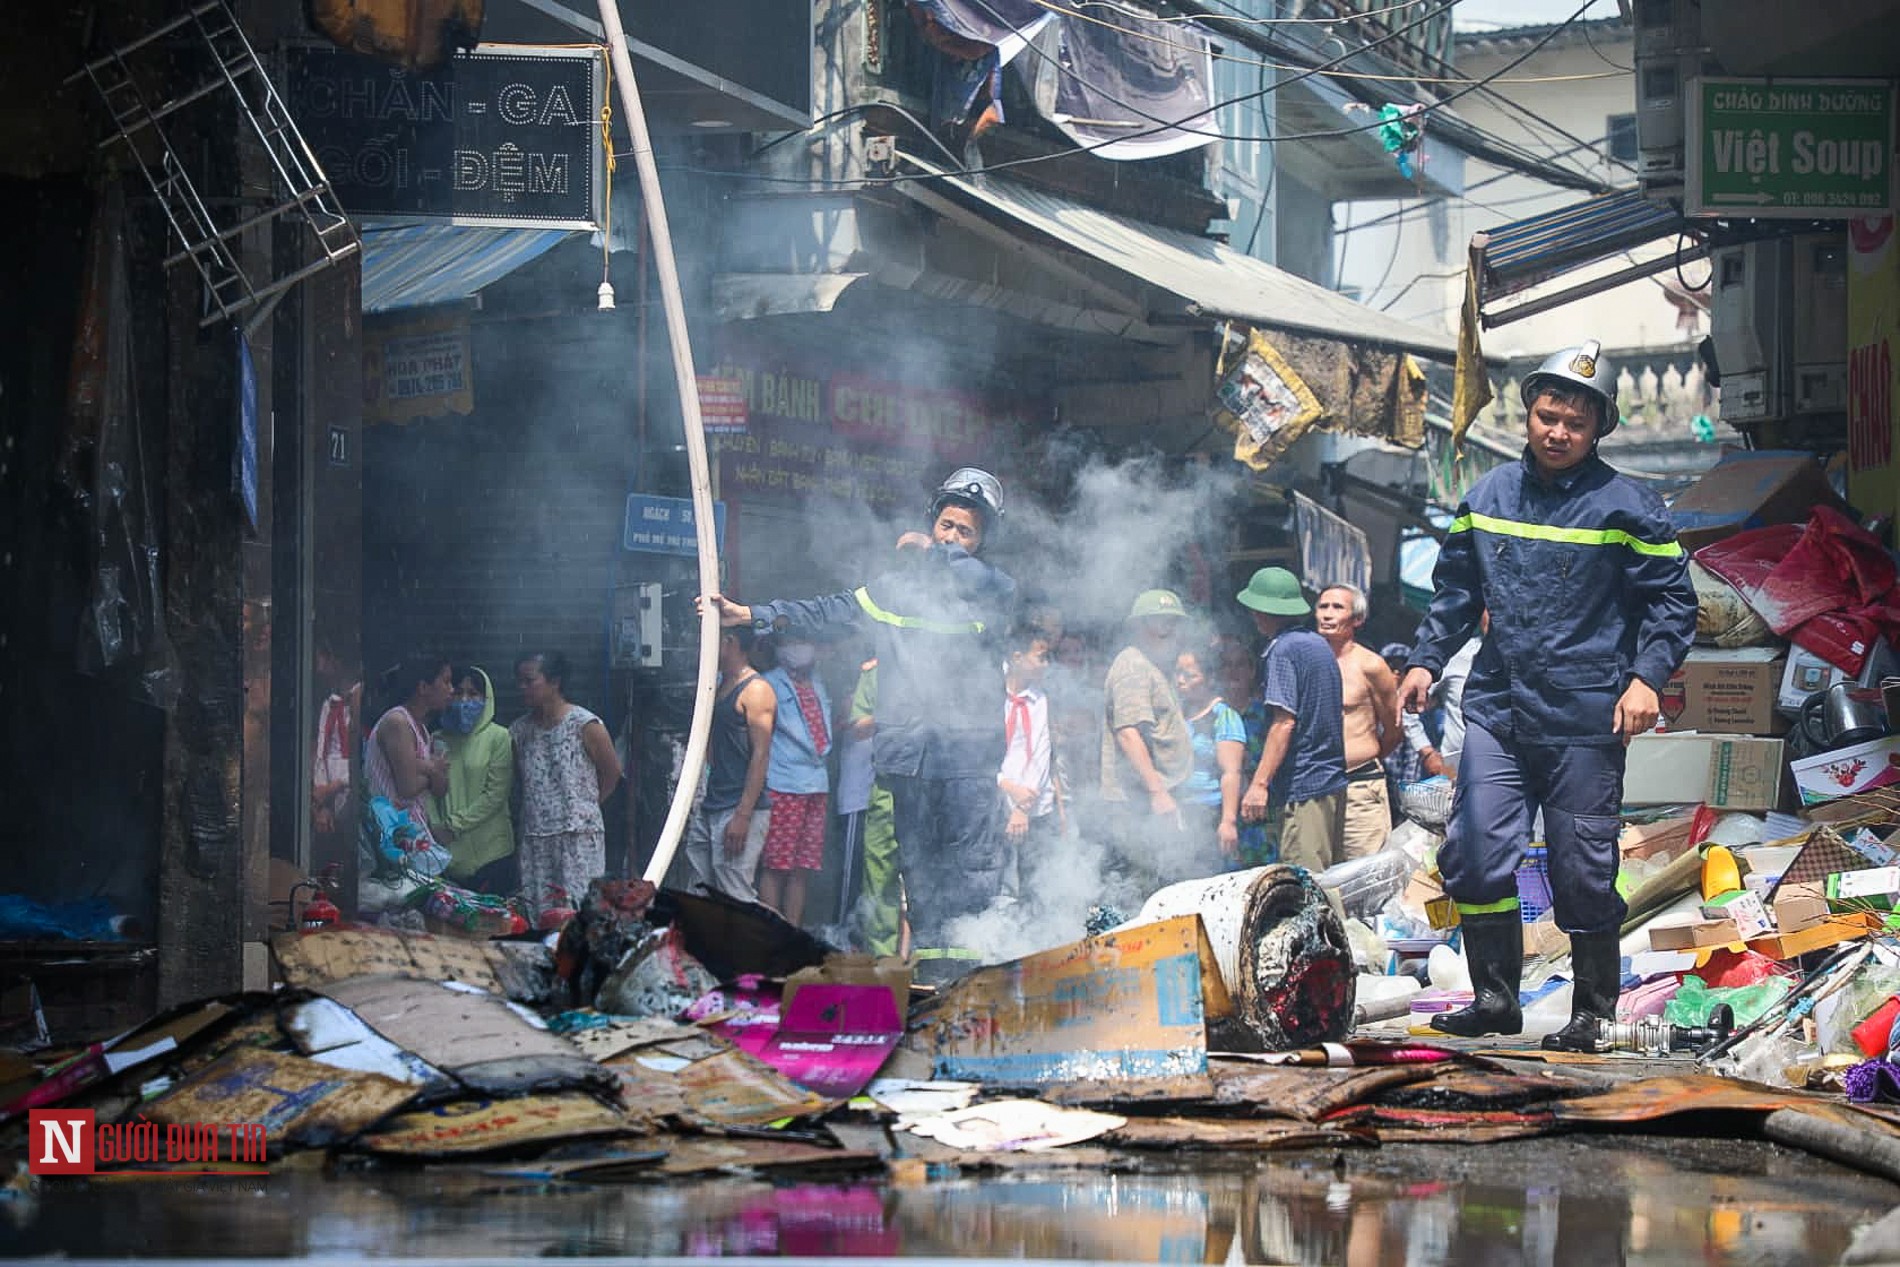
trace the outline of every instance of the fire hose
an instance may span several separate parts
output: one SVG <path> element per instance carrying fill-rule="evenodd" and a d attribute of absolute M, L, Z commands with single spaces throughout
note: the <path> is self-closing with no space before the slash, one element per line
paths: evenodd
<path fill-rule="evenodd" d="M 708 459 L 681 287 L 652 144 L 616 0 L 598 0 L 608 53 L 631 138 L 631 151 L 643 200 L 676 379 L 689 469 L 697 548 L 699 593 L 719 593 L 717 546 Z M 668 813 L 643 878 L 657 885 L 666 874 L 682 836 L 705 761 L 716 683 L 716 663 L 720 632 L 718 611 L 709 603 L 701 610 L 698 665 L 691 722 L 684 756 Z"/>

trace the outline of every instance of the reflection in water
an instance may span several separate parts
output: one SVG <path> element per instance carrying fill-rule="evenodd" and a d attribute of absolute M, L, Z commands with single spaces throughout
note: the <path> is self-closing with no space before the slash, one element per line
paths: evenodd
<path fill-rule="evenodd" d="M 1218 1263 L 1407 1264 L 1803 1263 L 1838 1260 L 1854 1229 L 1885 1212 L 1892 1195 L 1883 1183 L 1755 1145 L 1549 1140 L 1478 1148 L 1396 1147 L 1374 1152 L 1249 1159 L 1156 1158 L 1136 1173 L 1061 1170 L 953 1179 L 900 1188 L 872 1181 L 802 1183 L 726 1177 L 688 1182 L 585 1186 L 470 1168 L 363 1171 L 332 1176 L 296 1169 L 258 1180 L 49 1182 L 36 1205 L 13 1204 L 0 1228 L 0 1255 L 461 1256 L 791 1256 L 816 1259 L 911 1255 Z"/>

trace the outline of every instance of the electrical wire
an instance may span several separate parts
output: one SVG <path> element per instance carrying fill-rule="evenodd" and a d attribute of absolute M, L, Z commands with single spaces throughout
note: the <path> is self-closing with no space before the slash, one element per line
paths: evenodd
<path fill-rule="evenodd" d="M 1519 156 L 1527 169 L 1547 164 L 1549 160 L 1513 142 L 1509 142 L 1467 120 L 1459 119 L 1457 125 L 1459 129 L 1466 129 L 1480 139 L 1496 148 L 1499 154 L 1512 154 Z M 1487 88 L 1487 95 L 1503 103 L 1515 112 L 1573 141 L 1579 140 L 1542 116 Z M 1172 2 L 1207 20 L 1225 25 L 1240 20 L 1227 14 L 1218 14 L 1200 6 L 1199 0 L 1172 0 Z M 1285 51 L 1276 49 L 1267 37 L 1248 32 L 1232 32 L 1233 38 L 1262 52 L 1271 53 Z M 1421 50 L 1425 58 L 1449 74 L 1461 74 L 1460 69 L 1443 58 L 1426 50 Z M 1555 149 L 1553 144 L 1532 134 L 1532 143 L 1543 147 Z M 1210 0 L 1226 9 L 1235 10 L 1232 0 Z M 1381 104 L 1359 93 L 1360 99 L 1374 105 Z M 1470 148 L 1468 142 L 1460 148 Z M 1351 81 L 1347 81 L 1347 87 L 1351 88 Z M 1460 144 L 1454 137 L 1453 144 Z M 1195 7 L 1189 8 L 1191 2 Z"/>
<path fill-rule="evenodd" d="M 1283 134 L 1279 137 L 1236 134 L 1186 127 L 1188 123 L 1214 113 L 1225 106 L 1262 98 L 1301 80 L 1321 73 L 1346 60 L 1408 32 L 1455 7 L 1459 0 L 1445 0 L 1436 9 L 1353 51 L 1320 66 L 1304 69 L 1290 78 L 1242 96 L 1214 103 L 1178 120 L 1161 119 L 1098 88 L 1093 89 L 1099 96 L 1158 126 L 1082 147 L 1091 150 L 1169 131 L 1181 130 L 1212 140 L 1273 143 L 1289 138 Z M 1384 120 L 1362 126 L 1304 134 L 1302 139 L 1350 135 L 1384 127 Z M 1055 157 L 1051 155 L 1012 160 L 963 173 L 944 174 L 974 174 L 978 171 L 993 171 Z M 1066 74 L 1072 74 L 1062 62 L 1032 41 L 1025 39 L 1025 47 Z M 971 0 L 998 22 L 1022 36 L 1022 29 L 1004 18 L 984 0 Z M 1436 104 L 1441 105 L 1459 95 L 1453 94 Z M 1548 42 L 1559 28 L 1555 28 L 1543 41 Z"/>
<path fill-rule="evenodd" d="M 1673 268 L 1677 282 L 1685 292 L 1692 294 L 1708 289 L 1712 283 L 1714 275 L 1714 264 L 1711 260 L 1709 274 L 1701 284 L 1696 286 L 1689 285 L 1682 273 L 1684 243 L 1691 235 L 1686 231 L 1678 233 Z"/>
<path fill-rule="evenodd" d="M 1275 68 L 1276 64 L 1263 61 L 1254 63 L 1261 71 L 1259 90 L 1252 97 L 1263 97 L 1287 85 L 1319 73 L 1330 73 L 1330 68 L 1357 54 L 1349 49 L 1344 55 L 1318 67 L 1294 68 L 1297 72 L 1290 78 L 1270 86 L 1265 84 L 1265 69 Z M 822 124 L 866 110 L 871 106 L 867 103 L 848 107 L 823 116 L 802 132 L 790 132 L 767 143 L 752 153 L 755 157 L 797 136 L 815 131 Z M 907 120 L 948 158 L 953 167 L 962 165 L 963 160 L 949 149 L 935 132 L 903 108 L 892 105 L 887 107 Z M 1442 15 L 1456 4 L 1457 0 L 1448 1 L 1423 17 L 1369 43 L 1357 52 L 1365 52 L 1385 42 L 1396 35 L 1406 33 L 1420 25 Z M 1198 136 L 1205 136 L 1212 141 L 1216 139 L 1243 142 L 1274 143 L 1283 138 L 1276 137 L 1269 126 L 1264 137 L 1231 133 L 1210 132 L 1197 128 L 1187 130 Z M 1142 110 L 1107 93 L 1100 93 L 1107 99 L 1149 122 L 1169 128 L 1178 126 Z M 1513 145 L 1495 136 L 1473 128 L 1506 151 L 1515 150 L 1533 163 L 1540 161 L 1538 156 Z M 995 20 L 1015 32 L 1019 37 L 1023 35 L 1022 29 L 1011 23 L 982 0 L 974 0 Z M 1476 87 L 1503 79 L 1510 67 L 1508 66 L 1483 82 L 1461 80 L 1465 85 L 1460 94 L 1453 94 L 1453 98 Z M 1025 46 L 1031 49 L 1036 55 L 1054 63 L 1060 73 L 1067 74 L 1068 70 L 1032 41 L 1025 39 Z M 767 183 L 810 184 L 809 180 L 788 177 L 774 178 L 760 175 L 753 178 Z M 1152 135 L 1155 131 L 1146 131 L 1132 134 L 1126 137 L 1113 138 L 1084 148 L 1090 149 L 1101 148 L 1121 140 L 1135 139 L 1144 135 Z M 984 170 L 995 170 L 1002 167 L 1030 161 L 1042 161 L 1039 155 L 1026 160 L 1013 160 L 1009 163 L 992 165 Z M 1217 103 L 1209 111 L 1240 103 L 1251 98 L 1244 97 Z M 1341 131 L 1336 135 L 1344 135 L 1359 131 L 1368 131 L 1384 125 L 1382 121 L 1367 127 Z M 1250 240 L 1257 236 L 1260 222 L 1257 220 Z M 1051 7 L 1047 0 L 1033 0 L 1045 7 Z M 1532 51 L 1550 39 L 1549 34 Z M 1395 7 L 1413 7 L 1408 5 Z M 1117 30 L 1126 30 L 1116 26 Z"/>
<path fill-rule="evenodd" d="M 1633 165 L 1582 139 L 1544 116 L 1504 95 L 1487 88 L 1485 94 L 1508 110 L 1556 134 L 1579 148 L 1591 148 L 1606 162 L 1620 166 L 1633 173 L 1637 170 Z M 1427 55 L 1442 69 L 1456 71 L 1456 67 L 1437 55 Z M 1578 20 L 1578 14 L 1573 14 L 1562 26 L 1567 27 Z M 1537 44 L 1533 51 L 1548 42 L 1548 36 Z M 1516 66 L 1518 62 L 1514 61 L 1508 66 Z"/>
<path fill-rule="evenodd" d="M 1351 231 L 1355 232 L 1394 222 L 1405 223 L 1418 214 L 1429 211 L 1434 204 L 1449 202 L 1462 203 L 1485 210 L 1495 211 L 1527 202 L 1551 198 L 1550 192 L 1543 191 L 1490 202 L 1482 202 L 1469 196 L 1474 191 L 1524 174 L 1510 170 L 1504 170 L 1471 184 L 1458 194 L 1431 196 L 1409 208 L 1403 207 L 1351 226 Z"/>
<path fill-rule="evenodd" d="M 1252 255 L 1262 226 L 1271 215 L 1270 202 L 1277 179 L 1279 161 L 1269 150 L 1266 155 L 1269 163 L 1268 178 L 1257 200 L 1256 215 L 1244 249 L 1244 254 Z M 1259 115 L 1262 128 L 1271 136 L 1273 128 L 1269 121 L 1271 110 L 1263 96 L 1259 110 Z M 1269 87 L 1267 72 L 1263 65 L 1256 73 L 1256 89 L 1264 93 Z"/>
<path fill-rule="evenodd" d="M 1241 14 L 1232 19 L 1236 23 L 1263 26 L 1282 26 L 1313 25 L 1336 26 L 1354 22 L 1380 20 L 1386 15 L 1417 7 L 1431 0 L 1401 0 L 1397 3 L 1367 12 L 1319 18 L 1264 18 Z M 1191 16 L 1135 15 L 1124 6 L 1109 0 L 1071 0 L 1075 9 L 1104 8 L 1158 22 L 1175 23 L 1191 23 L 1199 20 Z"/>
<path fill-rule="evenodd" d="M 1189 121 L 1229 105 L 1262 98 L 1299 80 L 1320 74 L 1340 62 L 1363 53 L 1405 33 L 1453 8 L 1459 0 L 1446 0 L 1433 11 L 1335 59 L 1307 69 L 1256 92 L 1216 102 L 1180 120 L 1166 122 L 1122 136 L 977 167 L 957 167 L 937 172 L 920 172 L 842 181 L 815 177 L 781 177 L 674 165 L 669 170 L 771 184 L 799 185 L 808 189 L 864 189 L 935 180 L 981 176 L 1084 154 L 1135 139 L 1177 129 Z M 1487 86 L 1492 80 L 1530 59 L 1595 1 L 1587 0 L 1568 18 L 1550 28 L 1536 43 L 1497 71 L 1421 108 L 1426 115 Z M 1361 125 L 1264 136 L 1253 136 L 1195 131 L 1210 140 L 1228 140 L 1270 144 L 1350 136 L 1377 130 L 1387 125 L 1381 119 Z"/>
<path fill-rule="evenodd" d="M 906 108 L 887 102 L 865 102 L 848 106 L 819 117 L 805 128 L 792 131 L 771 140 L 753 150 L 749 157 L 754 158 L 796 137 L 813 135 L 823 126 L 839 119 L 863 113 L 873 109 L 887 110 L 901 117 L 942 151 L 953 164 L 961 164 L 963 159 L 953 151 L 925 124 Z"/>
<path fill-rule="evenodd" d="M 1585 42 L 1596 57 L 1601 61 L 1615 70 L 1626 74 L 1633 74 L 1635 70 L 1633 65 L 1626 66 L 1616 62 L 1607 56 L 1596 44 L 1586 24 L 1578 26 L 1579 33 L 1583 35 Z"/>
<path fill-rule="evenodd" d="M 1401 250 L 1405 226 L 1401 223 L 1393 234 L 1393 247 L 1378 281 L 1366 294 L 1368 300 L 1383 290 L 1390 277 Z M 1344 247 L 1342 246 L 1342 261 L 1344 254 Z M 1387 310 L 1382 306 L 1381 311 Z"/>
<path fill-rule="evenodd" d="M 1175 48 L 1186 47 L 1172 37 L 1138 30 L 1077 11 L 1078 6 L 1058 0 L 1028 0 L 1034 4 L 1052 13 L 1110 29 L 1126 36 Z M 1439 77 L 1339 70 L 1327 71 L 1328 78 L 1335 78 L 1410 84 L 1461 85 L 1473 82 L 1469 76 Z M 1619 77 L 1613 72 L 1588 72 L 1579 74 L 1504 78 L 1494 82 L 1509 84 L 1539 84 L 1596 80 Z M 1297 65 L 1244 57 L 1209 49 L 1210 57 L 1239 65 L 1253 66 L 1276 70 L 1293 71 L 1305 69 Z M 1118 10 L 1131 19 L 1147 22 L 1169 20 L 1158 15 L 1138 15 Z M 1190 22 L 1197 19 L 1184 17 L 1176 20 Z M 1223 17 L 1221 21 L 1240 20 Z"/>
<path fill-rule="evenodd" d="M 883 178 L 878 183 L 898 183 L 915 179 L 935 179 L 979 175 L 1044 162 L 1179 128 L 1182 124 L 1227 105 L 1262 98 L 1303 79 L 1317 75 L 1346 59 L 1360 55 L 1423 24 L 1453 8 L 1459 0 L 1447 0 L 1431 12 L 1333 60 L 1305 70 L 1258 91 L 1213 104 L 1185 118 L 1124 136 L 1043 155 L 1034 155 L 977 168 Z M 1526 51 L 1489 76 L 1422 107 L 1422 112 L 1428 114 L 1485 87 L 1489 82 L 1532 57 L 1591 6 L 1594 0 L 1585 0 L 1571 16 L 1553 26 Z M 1298 140 L 1325 139 L 1354 135 L 1385 127 L 1383 119 L 1362 125 L 1261 137 L 1201 132 L 1195 134 L 1218 139 L 1274 144 Z"/>

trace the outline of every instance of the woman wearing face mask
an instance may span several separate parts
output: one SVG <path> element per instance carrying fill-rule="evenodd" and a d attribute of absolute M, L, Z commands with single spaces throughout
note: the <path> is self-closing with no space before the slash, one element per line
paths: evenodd
<path fill-rule="evenodd" d="M 809 876 L 822 868 L 827 829 L 829 779 L 826 758 L 832 744 L 830 699 L 823 683 L 812 674 L 817 649 L 811 641 L 780 637 L 776 648 L 777 667 L 764 675 L 778 699 L 766 781 L 772 815 L 766 831 L 758 889 L 761 902 L 780 911 L 790 923 L 801 923 Z"/>
<path fill-rule="evenodd" d="M 454 669 L 455 696 L 441 716 L 435 738 L 445 751 L 448 765 L 447 793 L 437 798 L 430 814 L 440 842 L 449 847 L 453 859 L 444 874 L 456 883 L 479 892 L 504 895 L 515 890 L 515 843 L 509 805 L 514 766 L 513 743 L 507 730 L 494 722 L 494 694 L 490 677 L 480 667 L 470 665 Z"/>

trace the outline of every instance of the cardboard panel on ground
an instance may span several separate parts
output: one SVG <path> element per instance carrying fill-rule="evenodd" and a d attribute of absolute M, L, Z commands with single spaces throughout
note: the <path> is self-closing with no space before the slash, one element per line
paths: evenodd
<path fill-rule="evenodd" d="M 762 1125 L 786 1118 L 804 1116 L 822 1111 L 830 1103 L 816 1094 L 798 1086 L 768 1066 L 736 1048 L 689 1064 L 676 1073 L 676 1082 L 688 1106 L 687 1117 L 724 1125 Z"/>
<path fill-rule="evenodd" d="M 317 990 L 329 983 L 356 977 L 390 976 L 423 981 L 456 981 L 523 1002 L 536 1003 L 548 998 L 554 985 L 552 956 L 540 942 L 479 941 L 369 928 L 346 928 L 282 934 L 272 940 L 272 951 L 286 985 Z"/>
<path fill-rule="evenodd" d="M 931 1056 L 937 1077 L 1022 1087 L 1079 1080 L 1157 1079 L 1206 1074 L 1207 1063 L 1206 1021 L 1230 1015 L 1233 1009 L 1198 916 L 1182 916 L 1093 938 L 968 975 L 912 1017 L 910 1042 Z"/>
<path fill-rule="evenodd" d="M 346 1142 L 413 1099 L 417 1089 L 378 1075 L 341 1070 L 293 1055 L 247 1047 L 231 1051 L 145 1107 L 144 1115 L 161 1124 L 214 1123 L 263 1124 L 273 1148 L 285 1145 L 320 1147 Z"/>
<path fill-rule="evenodd" d="M 1130 1148 L 1165 1149 L 1216 1149 L 1224 1151 L 1254 1152 L 1287 1149 L 1365 1145 L 1377 1142 L 1371 1135 L 1338 1126 L 1316 1124 L 1286 1119 L 1230 1119 L 1163 1117 L 1132 1119 L 1106 1136 L 1107 1142 Z"/>
<path fill-rule="evenodd" d="M 528 1148 L 574 1139 L 640 1133 L 639 1122 L 584 1095 L 543 1095 L 504 1100 L 468 1100 L 399 1115 L 360 1142 L 371 1151 L 409 1157 L 452 1157 Z"/>
<path fill-rule="evenodd" d="M 480 991 L 394 977 L 364 977 L 329 983 L 320 992 L 347 1008 L 384 1038 L 485 1095 L 510 1095 L 532 1091 L 610 1085 L 611 1077 L 564 1038 L 531 1025 L 498 996 Z"/>

